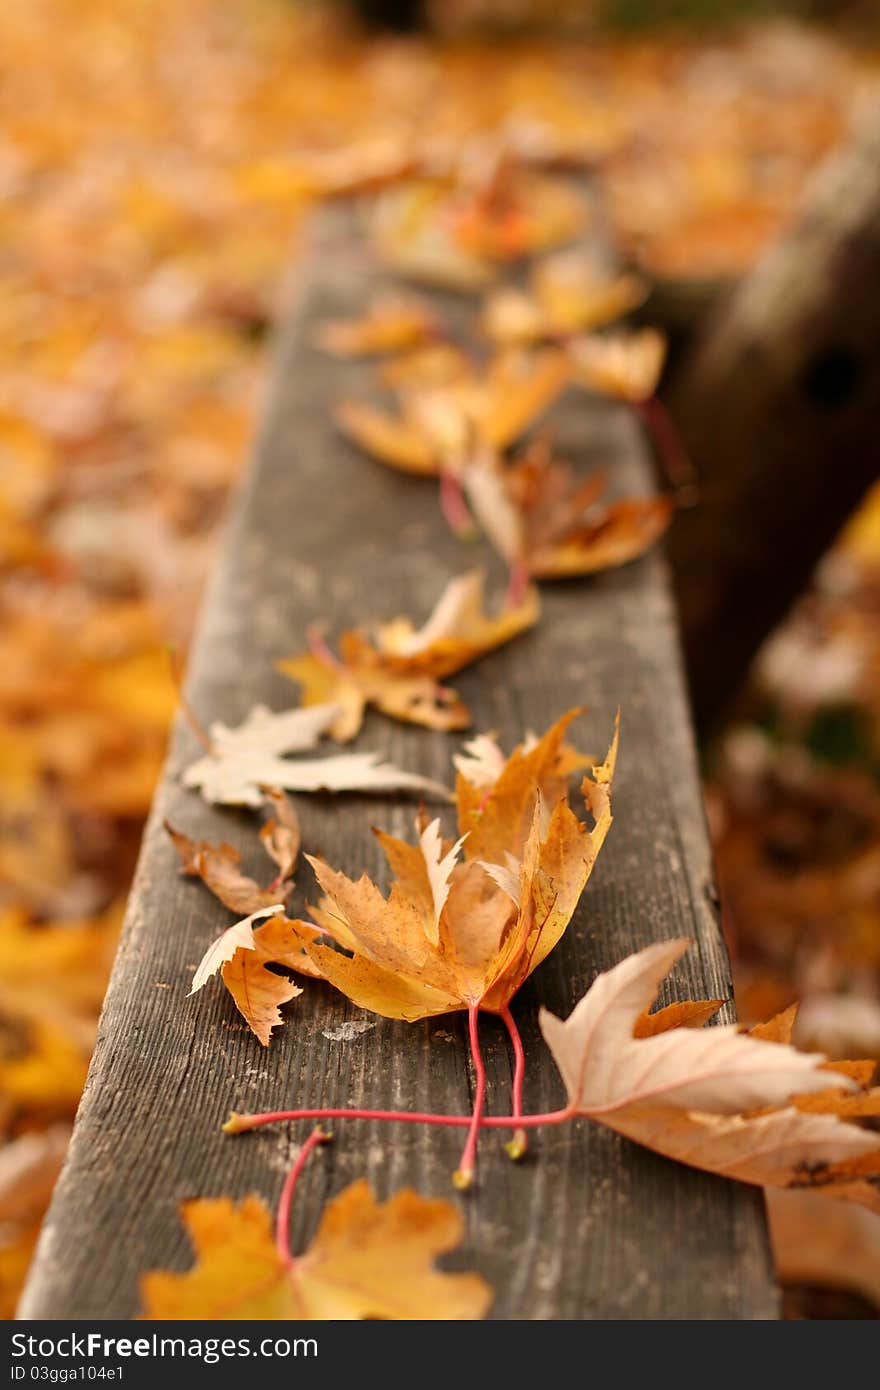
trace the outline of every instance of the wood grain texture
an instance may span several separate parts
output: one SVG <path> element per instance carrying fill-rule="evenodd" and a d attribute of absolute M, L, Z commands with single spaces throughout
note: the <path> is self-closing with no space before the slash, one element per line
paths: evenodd
<path fill-rule="evenodd" d="M 218 983 L 187 999 L 191 974 L 208 942 L 232 919 L 200 885 L 178 877 L 174 850 L 160 828 L 165 817 L 192 835 L 229 839 L 259 864 L 252 816 L 207 807 L 178 783 L 181 770 L 200 750 L 180 723 L 151 817 L 71 1151 L 43 1232 L 21 1314 L 33 1318 L 131 1317 L 138 1310 L 138 1276 L 151 1267 L 187 1268 L 192 1258 L 176 1212 L 182 1198 L 258 1191 L 273 1205 L 305 1125 L 228 1138 L 218 1128 L 228 1111 L 320 1104 L 468 1111 L 472 1085 L 461 1013 L 413 1025 L 374 1019 L 320 984 L 309 982 L 267 1051 L 253 1037 Z M 731 996 L 729 965 L 718 932 L 715 893 L 665 563 L 656 555 L 615 574 L 544 588 L 544 619 L 537 629 L 456 679 L 480 729 L 496 729 L 507 747 L 578 702 L 590 709 L 575 728 L 581 747 L 603 753 L 620 704 L 622 742 L 615 825 L 568 935 L 514 1003 L 530 1059 L 525 1106 L 540 1111 L 560 1103 L 563 1090 L 536 1028 L 539 1002 L 566 1014 L 599 971 L 650 940 L 689 933 L 699 945 L 679 967 L 668 997 Z M 316 320 L 363 306 L 381 279 L 342 210 L 320 218 L 302 275 L 303 297 L 282 345 L 266 427 L 230 526 L 193 655 L 188 694 L 203 720 L 239 721 L 258 697 L 280 710 L 295 692 L 272 663 L 301 646 L 308 621 L 326 616 L 338 627 L 406 612 L 424 616 L 448 578 L 481 561 L 491 566 L 499 600 L 504 578 L 482 545 L 464 546 L 446 532 L 432 483 L 401 477 L 362 457 L 334 434 L 329 407 L 343 393 L 368 391 L 371 368 L 322 358 L 309 344 Z M 492 1315 L 502 1318 L 732 1318 L 777 1316 L 759 1193 L 684 1169 L 591 1124 L 580 1123 L 534 1135 L 528 1160 L 513 1166 L 491 1132 L 481 1140 L 477 1189 L 461 1200 L 468 1238 L 454 1265 L 480 1269 L 498 1291 Z M 323 1202 L 365 1172 L 383 1195 L 409 1183 L 425 1194 L 449 1196 L 462 1133 L 339 1121 L 334 1142 L 313 1159 L 300 1185 L 294 1219 L 295 1249 L 309 1240 Z M 350 796 L 299 798 L 306 845 L 353 875 L 363 869 L 385 882 L 372 824 L 409 833 L 413 803 Z M 573 395 L 553 414 L 560 445 L 582 464 L 608 463 L 620 490 L 650 490 L 650 468 L 635 426 L 626 411 Z M 445 781 L 459 740 L 370 716 L 358 744 Z M 490 1109 L 507 1114 L 512 1062 L 498 1023 L 482 1025 Z M 369 1029 L 347 1043 L 332 1033 L 352 1018 L 369 1022 Z M 315 892 L 309 869 L 302 869 L 296 903 Z"/>

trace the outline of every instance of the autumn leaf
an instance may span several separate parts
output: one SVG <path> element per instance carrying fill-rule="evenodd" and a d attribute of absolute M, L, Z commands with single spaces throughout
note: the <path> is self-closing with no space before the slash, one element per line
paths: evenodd
<path fill-rule="evenodd" d="M 470 189 L 463 188 L 452 193 L 444 213 L 455 241 L 470 252 L 491 262 L 508 261 L 540 253 L 575 238 L 584 231 L 588 220 L 585 201 L 572 183 L 540 172 L 524 169 L 502 149 L 489 178 Z"/>
<path fill-rule="evenodd" d="M 464 1230 L 461 1215 L 450 1202 L 427 1200 L 406 1188 L 383 1204 L 377 1202 L 366 1180 L 348 1187 L 326 1207 L 310 1247 L 287 1265 L 273 1241 L 270 1212 L 258 1197 L 250 1196 L 237 1206 L 227 1198 L 198 1200 L 183 1205 L 182 1217 L 198 1261 L 188 1273 L 150 1272 L 140 1282 L 146 1318 L 183 1320 L 312 1319 L 473 1319 L 483 1317 L 491 1300 L 491 1290 L 477 1274 L 438 1272 L 433 1261 L 459 1244 Z"/>
<path fill-rule="evenodd" d="M 371 224 L 374 243 L 381 258 L 400 276 L 442 288 L 469 291 L 479 290 L 493 279 L 497 264 L 551 249 L 578 236 L 587 224 L 585 201 L 571 183 L 524 167 L 501 151 L 487 166 L 486 176 L 474 178 L 467 171 L 455 170 L 451 180 L 414 179 L 383 192 L 375 202 Z"/>
<path fill-rule="evenodd" d="M 815 1191 L 768 1189 L 766 1195 L 769 1226 L 777 1278 L 788 1285 L 846 1289 L 857 1293 L 880 1308 L 880 1216 L 851 1203 L 823 1202 Z"/>
<path fill-rule="evenodd" d="M 493 785 L 476 787 L 460 771 L 457 795 L 461 839 L 455 847 L 440 839 L 437 823 L 422 828 L 417 846 L 380 832 L 379 839 L 396 879 L 386 899 L 366 875 L 355 882 L 319 860 L 309 859 L 325 896 L 310 923 L 350 954 L 343 954 L 313 937 L 304 948 L 319 972 L 358 1005 L 389 1017 L 411 1020 L 459 1009 L 503 1010 L 521 985 L 560 940 L 580 898 L 611 823 L 610 792 L 616 755 L 616 735 L 605 761 L 581 786 L 595 825 L 590 831 L 569 808 L 566 791 L 570 752 L 564 743 L 565 730 L 577 711 L 572 711 L 529 747 L 519 746 L 505 763 Z"/>
<path fill-rule="evenodd" d="M 280 1007 L 303 993 L 301 988 L 269 966 L 280 965 L 299 974 L 315 977 L 318 973 L 304 950 L 305 933 L 301 925 L 292 923 L 279 910 L 256 928 L 250 927 L 248 938 L 236 943 L 236 949 L 223 963 L 221 969 L 222 980 L 240 1013 L 263 1046 L 268 1046 L 272 1031 L 282 1023 Z"/>
<path fill-rule="evenodd" d="M 456 382 L 464 382 L 471 376 L 473 369 L 471 358 L 460 348 L 445 342 L 435 342 L 430 345 L 384 360 L 378 371 L 378 379 L 383 385 L 396 390 L 430 387 L 447 387 Z"/>
<path fill-rule="evenodd" d="M 484 306 L 482 326 L 488 337 L 501 346 L 522 346 L 545 341 L 563 340 L 575 334 L 583 334 L 616 320 L 643 302 L 648 292 L 648 285 L 639 277 L 629 273 L 609 274 L 582 252 L 564 252 L 539 262 L 533 270 L 528 291 L 506 286 L 491 293 Z"/>
<path fill-rule="evenodd" d="M 819 1054 L 802 1054 L 785 1042 L 742 1033 L 735 1024 L 709 1028 L 673 1027 L 646 1037 L 636 1033 L 665 976 L 691 943 L 678 939 L 654 944 L 600 975 L 565 1022 L 542 1009 L 541 1029 L 565 1082 L 572 1114 L 587 1116 L 668 1157 L 742 1181 L 786 1188 L 804 1188 L 880 1208 L 875 1180 L 880 1168 L 878 1135 L 845 1120 L 850 1099 L 857 1100 L 858 1081 Z M 873 1113 L 874 1096 L 868 1091 L 854 1113 Z"/>
<path fill-rule="evenodd" d="M 216 897 L 233 912 L 249 915 L 274 905 L 287 896 L 294 874 L 300 847 L 300 832 L 295 810 L 287 797 L 276 789 L 264 789 L 264 794 L 276 810 L 277 818 L 270 819 L 260 830 L 261 842 L 279 870 L 269 887 L 263 889 L 251 878 L 241 873 L 241 854 L 228 844 L 194 840 L 165 822 L 165 827 L 181 857 L 181 871 L 184 875 L 199 877 Z"/>
<path fill-rule="evenodd" d="M 666 496 L 602 500 L 608 480 L 600 471 L 578 480 L 567 465 L 553 458 L 546 442 L 537 440 L 509 468 L 493 460 L 465 472 L 464 487 L 471 509 L 490 541 L 511 567 L 535 578 L 544 580 L 585 575 L 629 563 L 650 548 L 666 530 L 674 511 L 674 502 Z"/>
<path fill-rule="evenodd" d="M 336 408 L 336 421 L 342 431 L 368 454 L 396 470 L 435 477 L 448 470 L 458 476 L 487 450 L 493 453 L 516 441 L 557 398 L 567 383 L 569 371 L 565 355 L 551 348 L 536 352 L 512 351 L 499 353 L 480 375 L 472 368 L 469 375 L 451 374 L 447 379 L 431 382 L 405 380 L 394 388 L 400 405 L 397 414 L 360 402 L 344 401 Z"/>
<path fill-rule="evenodd" d="M 635 404 L 646 401 L 655 394 L 661 375 L 666 353 L 666 343 L 663 334 L 651 327 L 639 331 L 596 334 L 576 338 L 568 344 L 574 382 L 600 394 Z"/>
<path fill-rule="evenodd" d="M 395 296 L 376 300 L 361 317 L 326 321 L 320 324 L 315 334 L 315 344 L 324 351 L 340 357 L 380 356 L 406 352 L 422 347 L 438 336 L 438 327 L 436 319 L 425 306 L 416 300 Z"/>
<path fill-rule="evenodd" d="M 258 807 L 263 802 L 265 785 L 301 792 L 332 791 L 416 791 L 433 798 L 448 799 L 448 790 L 428 779 L 384 763 L 378 753 L 361 752 L 307 759 L 289 759 L 283 754 L 314 748 L 322 734 L 341 716 L 337 704 L 313 706 L 274 714 L 262 705 L 254 706 L 244 722 L 236 729 L 217 722 L 209 726 L 210 752 L 187 767 L 182 778 L 184 786 L 199 789 L 207 802 Z"/>
<path fill-rule="evenodd" d="M 485 575 L 476 570 L 448 583 L 426 623 L 417 630 L 409 618 L 401 617 L 377 627 L 373 641 L 356 629 L 341 634 L 338 658 L 321 642 L 314 642 L 312 650 L 280 662 L 278 668 L 301 685 L 304 707 L 335 705 L 339 712 L 328 727 L 335 738 L 346 742 L 359 732 L 367 706 L 372 705 L 393 718 L 438 729 L 460 729 L 470 724 L 470 713 L 454 692 L 437 683 L 530 628 L 538 619 L 539 603 L 535 589 L 527 590 L 518 606 L 505 608 L 495 617 L 489 617 L 484 608 Z"/>

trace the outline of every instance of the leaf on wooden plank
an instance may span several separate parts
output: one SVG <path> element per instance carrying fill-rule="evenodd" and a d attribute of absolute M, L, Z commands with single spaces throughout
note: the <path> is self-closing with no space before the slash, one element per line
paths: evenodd
<path fill-rule="evenodd" d="M 349 1186 L 325 1208 L 313 1242 L 289 1266 L 282 1258 L 273 1239 L 270 1212 L 259 1198 L 251 1195 L 237 1206 L 227 1198 L 197 1200 L 183 1205 L 182 1218 L 196 1255 L 196 1265 L 186 1273 L 150 1272 L 140 1282 L 145 1317 L 153 1319 L 197 1320 L 370 1319 L 463 1320 L 483 1317 L 491 1301 L 491 1290 L 481 1277 L 473 1273 L 449 1273 L 436 1270 L 435 1259 L 461 1243 L 464 1221 L 450 1202 L 425 1200 L 409 1188 L 378 1204 L 366 1180 Z"/>
<path fill-rule="evenodd" d="M 506 761 L 504 753 L 492 735 L 478 735 L 463 744 L 463 753 L 453 755 L 453 764 L 462 777 L 474 787 L 480 789 L 489 789 L 495 784 L 503 769 Z"/>
<path fill-rule="evenodd" d="M 240 950 L 254 951 L 255 946 L 253 928 L 254 922 L 261 921 L 267 917 L 284 913 L 284 904 L 275 904 L 268 907 L 263 907 L 228 928 L 209 946 L 195 972 L 189 993 L 192 995 L 202 988 L 213 975 Z"/>
<path fill-rule="evenodd" d="M 393 389 L 407 389 L 423 387 L 448 386 L 457 381 L 467 380 L 473 369 L 471 360 L 461 349 L 449 343 L 439 342 L 387 360 L 379 367 L 378 376 L 382 384 Z"/>
<path fill-rule="evenodd" d="M 602 501 L 607 481 L 604 474 L 598 472 L 578 480 L 567 465 L 553 458 L 545 441 L 537 441 L 509 467 L 487 458 L 464 474 L 464 487 L 472 512 L 492 544 L 510 565 L 520 565 L 535 579 L 551 579 L 590 574 L 631 562 L 655 544 L 667 527 L 675 510 L 672 499 L 662 496 Z"/>
<path fill-rule="evenodd" d="M 422 347 L 437 337 L 439 328 L 435 315 L 419 300 L 397 296 L 386 296 L 375 301 L 362 316 L 346 319 L 327 320 L 318 326 L 314 339 L 316 346 L 329 353 L 342 357 L 381 356 L 404 352 Z"/>
<path fill-rule="evenodd" d="M 457 244 L 489 262 L 509 261 L 549 250 L 577 237 L 587 226 L 588 212 L 583 196 L 572 183 L 549 174 L 524 168 L 502 148 L 488 166 L 488 176 L 471 184 L 453 189 L 441 213 Z"/>
<path fill-rule="evenodd" d="M 640 403 L 654 395 L 661 376 L 666 354 L 666 339 L 657 329 L 646 328 L 637 331 L 590 335 L 572 340 L 568 346 L 574 382 L 598 393 L 632 403 Z"/>
<path fill-rule="evenodd" d="M 301 846 L 301 832 L 298 818 L 293 804 L 281 788 L 265 786 L 261 789 L 267 801 L 273 808 L 275 815 L 261 826 L 260 839 L 266 852 L 278 868 L 277 883 L 282 884 L 292 880 Z"/>
<path fill-rule="evenodd" d="M 348 753 L 320 758 L 292 759 L 281 756 L 285 751 L 314 746 L 319 736 L 340 717 L 339 705 L 321 705 L 274 714 L 259 704 L 237 730 L 214 724 L 210 730 L 212 751 L 189 766 L 183 774 L 183 785 L 200 790 L 205 800 L 218 804 L 261 806 L 266 786 L 301 792 L 337 791 L 413 791 L 432 798 L 449 799 L 448 790 L 433 781 L 383 762 L 380 754 L 368 752 Z M 311 729 L 310 741 L 303 743 L 304 729 Z"/>
<path fill-rule="evenodd" d="M 439 940 L 440 919 L 450 891 L 450 880 L 466 837 L 462 835 L 449 850 L 444 846 L 440 829 L 440 819 L 436 818 L 428 824 L 419 836 L 419 847 L 425 863 L 433 905 L 433 917 L 428 935 L 430 942 L 436 946 Z"/>
<path fill-rule="evenodd" d="M 180 856 L 182 874 L 201 878 L 210 891 L 233 912 L 247 915 L 272 906 L 287 896 L 292 883 L 300 846 L 300 831 L 295 811 L 289 799 L 279 789 L 264 789 L 264 795 L 274 807 L 277 818 L 272 818 L 260 829 L 260 839 L 279 871 L 268 888 L 261 888 L 257 882 L 241 871 L 241 854 L 228 844 L 194 840 L 165 822 L 165 827 Z"/>
<path fill-rule="evenodd" d="M 453 758 L 457 769 L 456 793 L 459 833 L 466 836 L 465 856 L 505 865 L 508 851 L 520 859 L 530 830 L 536 799 L 540 797 L 547 815 L 565 797 L 572 772 L 588 767 L 590 761 L 565 741 L 570 724 L 585 711 L 577 706 L 560 717 L 540 739 L 529 736 L 506 757 L 491 739 L 476 740 L 464 746 L 471 754 Z M 586 782 L 583 788 L 593 800 L 588 804 L 597 822 L 608 813 L 608 805 L 598 799 L 604 797 L 613 775 L 617 744 L 616 736 L 604 766 L 593 769 L 595 783 Z M 479 741 L 479 758 L 475 760 L 472 750 Z"/>
<path fill-rule="evenodd" d="M 527 591 L 520 604 L 503 608 L 499 614 L 491 618 L 485 608 L 485 572 L 474 570 L 448 583 L 430 616 L 420 629 L 415 629 L 408 618 L 399 618 L 376 629 L 376 648 L 385 661 L 396 669 L 423 672 L 439 679 L 453 674 L 488 652 L 502 646 L 536 623 L 539 616 L 539 602 L 536 590 Z"/>
<path fill-rule="evenodd" d="M 237 1008 L 263 1046 L 268 1046 L 273 1029 L 282 1023 L 280 1006 L 299 996 L 303 990 L 288 979 L 267 967 L 272 964 L 280 964 L 310 976 L 316 974 L 303 949 L 303 932 L 279 913 L 253 932 L 250 943 L 244 942 L 222 965 L 222 979 Z"/>
<path fill-rule="evenodd" d="M 470 713 L 455 694 L 438 682 L 522 633 L 536 622 L 540 604 L 535 589 L 528 589 L 520 602 L 491 617 L 484 608 L 484 574 L 479 570 L 449 582 L 424 626 L 417 630 L 405 616 L 377 628 L 374 642 L 358 630 L 348 630 L 340 637 L 338 658 L 319 640 L 313 639 L 312 649 L 280 662 L 278 668 L 300 684 L 304 706 L 332 701 L 339 711 L 330 729 L 341 742 L 354 737 L 360 729 L 366 707 L 371 704 L 392 718 L 443 730 L 463 729 L 470 721 Z"/>
<path fill-rule="evenodd" d="M 471 251 L 452 235 L 442 212 L 442 186 L 426 181 L 410 180 L 404 185 L 383 191 L 375 201 L 371 219 L 371 234 L 377 254 L 401 278 L 437 288 L 465 292 L 475 292 L 485 288 L 494 278 L 495 268 L 487 258 Z"/>
<path fill-rule="evenodd" d="M 846 1098 L 859 1085 L 849 1074 L 836 1075 L 833 1085 L 841 1106 L 819 1112 L 809 1108 L 810 1097 L 829 1093 L 830 1072 L 821 1054 L 802 1054 L 788 1044 L 741 1033 L 734 1024 L 703 1029 L 676 1026 L 644 1038 L 636 1031 L 667 973 L 691 943 L 679 938 L 649 946 L 599 976 L 565 1022 L 542 1009 L 541 1029 L 563 1077 L 574 1113 L 587 1116 L 670 1158 L 747 1182 L 769 1186 L 807 1188 L 879 1208 L 876 1181 L 880 1168 L 878 1136 L 843 1119 Z"/>
<path fill-rule="evenodd" d="M 608 273 L 592 259 L 580 252 L 563 252 L 539 262 L 534 269 L 527 291 L 506 287 L 490 293 L 484 307 L 482 323 L 484 331 L 495 343 L 505 346 L 520 345 L 564 339 L 574 334 L 584 334 L 620 318 L 643 302 L 649 287 L 641 277 L 628 273 Z"/>
<path fill-rule="evenodd" d="M 387 899 L 365 874 L 355 882 L 318 860 L 310 860 L 325 895 L 313 923 L 351 954 L 345 955 L 314 937 L 304 947 L 320 974 L 360 1006 L 386 1016 L 411 1020 L 474 1006 L 500 1011 L 557 943 L 568 925 L 611 823 L 610 787 L 616 753 L 616 734 L 606 761 L 581 786 L 595 825 L 589 830 L 570 809 L 567 797 L 568 752 L 562 738 L 573 711 L 524 754 L 519 748 L 509 759 L 492 789 L 481 792 L 482 810 L 474 802 L 472 784 L 459 774 L 459 821 L 462 837 L 456 846 L 432 833 L 430 851 L 425 853 L 426 826 L 417 847 L 382 833 L 379 837 L 395 878 Z M 467 858 L 455 862 L 461 847 Z"/>
<path fill-rule="evenodd" d="M 486 452 L 503 449 L 517 440 L 545 412 L 567 386 L 571 369 L 564 353 L 555 349 L 528 351 L 516 349 L 498 353 L 481 373 L 474 367 L 437 380 L 404 380 L 395 387 L 399 407 L 397 414 L 361 402 L 345 400 L 336 407 L 335 418 L 340 429 L 367 453 L 397 470 L 424 475 L 439 475 L 446 471 L 460 475 Z"/>

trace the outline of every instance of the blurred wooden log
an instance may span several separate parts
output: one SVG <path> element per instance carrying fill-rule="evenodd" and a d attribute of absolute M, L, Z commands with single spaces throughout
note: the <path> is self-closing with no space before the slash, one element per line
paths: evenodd
<path fill-rule="evenodd" d="M 805 586 L 813 568 L 880 471 L 880 111 L 875 111 L 859 137 L 821 168 L 790 231 L 774 245 L 722 306 L 677 377 L 669 403 L 701 478 L 701 504 L 679 518 L 670 538 L 696 717 L 703 729 L 717 719 L 736 691 L 758 646 Z"/>

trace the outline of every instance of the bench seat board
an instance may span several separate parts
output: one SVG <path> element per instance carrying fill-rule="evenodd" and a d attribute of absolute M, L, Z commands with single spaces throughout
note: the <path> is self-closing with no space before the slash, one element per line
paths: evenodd
<path fill-rule="evenodd" d="M 228 1139 L 218 1128 L 228 1112 L 316 1104 L 468 1111 L 473 1093 L 463 1013 L 410 1025 L 367 1016 L 326 986 L 308 981 L 267 1050 L 259 1046 L 218 981 L 187 999 L 191 974 L 207 945 L 232 919 L 199 883 L 182 879 L 161 822 L 247 850 L 246 868 L 264 874 L 252 814 L 210 808 L 180 785 L 180 772 L 201 750 L 180 720 L 150 819 L 70 1153 L 49 1212 L 20 1312 L 30 1318 L 130 1318 L 138 1312 L 138 1277 L 152 1267 L 188 1268 L 192 1257 L 177 1211 L 182 1198 L 259 1192 L 273 1205 L 307 1123 Z M 384 282 L 349 211 L 335 208 L 317 216 L 297 272 L 300 291 L 279 346 L 265 427 L 230 523 L 192 656 L 187 692 L 202 720 L 240 721 L 257 699 L 285 709 L 297 694 L 272 663 L 302 647 L 308 622 L 325 617 L 338 629 L 406 612 L 421 621 L 449 577 L 488 564 L 496 600 L 503 594 L 504 575 L 483 544 L 464 545 L 447 532 L 432 482 L 400 476 L 359 455 L 334 432 L 330 407 L 343 394 L 368 395 L 373 369 L 324 357 L 309 342 L 317 321 L 361 309 Z M 565 1015 L 599 971 L 650 941 L 685 934 L 698 942 L 678 968 L 666 997 L 731 997 L 666 564 L 657 553 L 620 571 L 544 588 L 540 626 L 451 681 L 474 711 L 476 730 L 495 730 L 508 750 L 530 729 L 541 731 L 571 704 L 590 706 L 572 732 L 586 752 L 604 753 L 618 703 L 622 718 L 614 826 L 569 932 L 514 1002 L 529 1058 L 525 1109 L 542 1111 L 562 1103 L 562 1086 L 536 1026 L 540 1002 Z M 760 1192 L 675 1165 L 591 1123 L 535 1132 L 527 1161 L 512 1165 L 496 1132 L 481 1138 L 477 1189 L 460 1199 L 468 1234 L 454 1266 L 478 1268 L 497 1290 L 492 1316 L 504 1318 L 773 1318 L 777 1313 Z M 463 1134 L 413 1126 L 339 1122 L 333 1143 L 312 1159 L 299 1185 L 294 1214 L 294 1249 L 308 1242 L 324 1202 L 364 1174 L 383 1196 L 409 1183 L 425 1195 L 448 1196 Z M 408 836 L 415 804 L 394 798 L 299 797 L 306 848 L 356 877 L 363 869 L 385 884 L 374 824 Z M 649 456 L 629 412 L 570 392 L 550 416 L 561 451 L 582 466 L 607 465 L 620 492 L 651 490 Z M 402 725 L 371 713 L 358 744 L 447 783 L 460 738 Z M 490 1109 L 508 1114 L 512 1060 L 500 1024 L 489 1018 L 481 1027 Z M 310 869 L 302 866 L 294 906 L 316 896 Z M 341 1024 L 359 1019 L 372 1025 L 347 1042 L 334 1039 Z M 462 320 L 464 302 L 440 295 L 436 302 Z"/>

